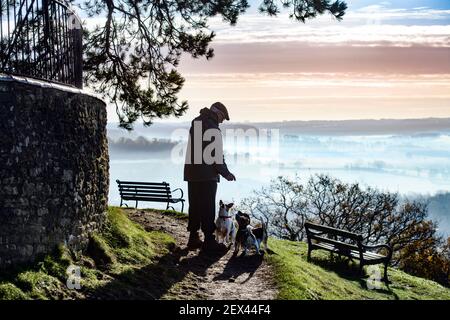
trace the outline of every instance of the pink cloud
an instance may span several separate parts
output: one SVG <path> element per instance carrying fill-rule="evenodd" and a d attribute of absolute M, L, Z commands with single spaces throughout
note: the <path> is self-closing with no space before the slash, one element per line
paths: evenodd
<path fill-rule="evenodd" d="M 405 48 L 401 47 L 380 46 L 374 47 L 336 46 L 312 46 L 306 43 L 292 42 L 279 42 L 275 43 L 220 44 L 214 45 L 216 55 L 210 62 L 203 59 L 195 60 L 188 57 L 183 58 L 180 68 L 181 72 L 194 73 L 215 73 L 238 72 L 243 73 L 248 72 L 252 73 L 277 72 L 330 72 L 387 73 L 418 74 L 445 74 L 450 73 L 450 48 L 446 48 L 419 46 Z"/>

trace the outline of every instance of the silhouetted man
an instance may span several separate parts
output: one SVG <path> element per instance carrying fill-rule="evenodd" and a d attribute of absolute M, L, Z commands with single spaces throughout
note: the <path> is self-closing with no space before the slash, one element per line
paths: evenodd
<path fill-rule="evenodd" d="M 202 247 L 203 251 L 212 252 L 218 252 L 225 251 L 226 247 L 222 244 L 218 244 L 214 236 L 215 226 L 215 209 L 217 185 L 220 179 L 219 174 L 229 181 L 236 181 L 235 177 L 228 169 L 223 156 L 223 149 L 222 136 L 218 125 L 225 120 L 230 120 L 226 107 L 221 102 L 216 102 L 209 108 L 204 108 L 200 110 L 200 115 L 193 120 L 191 125 L 184 169 L 184 180 L 188 182 L 189 216 L 188 230 L 190 233 L 189 240 L 187 245 L 189 249 L 194 249 Z M 198 231 L 202 230 L 205 242 L 201 242 Z"/>

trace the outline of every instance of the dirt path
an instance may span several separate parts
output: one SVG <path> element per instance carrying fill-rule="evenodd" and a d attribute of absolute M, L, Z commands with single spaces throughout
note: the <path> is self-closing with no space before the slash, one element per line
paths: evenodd
<path fill-rule="evenodd" d="M 186 230 L 187 221 L 157 212 L 138 210 L 127 210 L 131 219 L 143 225 L 146 230 L 155 230 L 167 232 L 175 238 L 177 246 L 172 252 L 176 258 L 173 266 L 180 275 L 180 281 L 172 285 L 161 298 L 166 299 L 238 299 L 242 300 L 275 299 L 277 291 L 272 276 L 273 272 L 271 268 L 262 257 L 251 253 L 246 257 L 232 257 L 232 249 L 225 256 L 213 258 L 206 256 L 197 251 L 189 251 L 185 249 L 189 234 Z"/>

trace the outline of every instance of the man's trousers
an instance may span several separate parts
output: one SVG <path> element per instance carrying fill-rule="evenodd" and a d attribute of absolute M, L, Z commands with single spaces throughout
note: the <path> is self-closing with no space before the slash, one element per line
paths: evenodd
<path fill-rule="evenodd" d="M 215 230 L 215 216 L 216 206 L 215 208 L 217 185 L 217 181 L 212 180 L 210 181 L 188 181 L 189 216 L 188 231 L 193 232 L 197 231 L 201 229 L 205 235 L 205 239 L 210 239 L 214 237 L 213 234 Z"/>

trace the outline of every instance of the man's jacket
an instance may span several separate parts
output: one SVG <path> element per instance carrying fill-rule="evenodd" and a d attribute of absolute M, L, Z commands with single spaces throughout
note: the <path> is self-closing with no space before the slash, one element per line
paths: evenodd
<path fill-rule="evenodd" d="M 223 156 L 221 157 L 221 161 L 219 161 L 209 164 L 204 161 L 203 157 L 201 157 L 201 163 L 195 163 L 194 150 L 196 150 L 196 143 L 202 143 L 201 149 L 202 155 L 208 145 L 214 141 L 214 137 L 211 141 L 204 141 L 203 136 L 206 130 L 211 129 L 215 129 L 221 135 L 217 116 L 214 112 L 207 108 L 203 108 L 200 112 L 200 115 L 192 121 L 189 133 L 189 140 L 187 149 L 186 162 L 184 168 L 184 181 L 219 181 L 219 175 L 225 177 L 230 174 Z M 197 135 L 198 139 L 194 139 L 194 123 L 197 122 L 197 128 L 199 125 L 199 121 L 201 124 L 201 135 Z M 217 150 L 223 155 L 223 150 L 222 143 L 219 143 L 221 150 Z"/>

